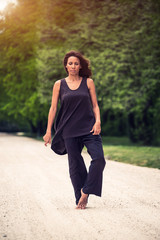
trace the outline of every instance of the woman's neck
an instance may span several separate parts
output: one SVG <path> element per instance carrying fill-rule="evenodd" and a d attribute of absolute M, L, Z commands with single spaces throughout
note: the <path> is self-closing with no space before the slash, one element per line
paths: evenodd
<path fill-rule="evenodd" d="M 77 81 L 78 81 L 82 78 L 78 75 L 68 75 L 67 79 L 72 82 Z"/>

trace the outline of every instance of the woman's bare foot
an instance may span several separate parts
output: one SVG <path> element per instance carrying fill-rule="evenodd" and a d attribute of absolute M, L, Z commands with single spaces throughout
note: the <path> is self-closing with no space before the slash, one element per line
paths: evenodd
<path fill-rule="evenodd" d="M 76 208 L 77 209 L 85 209 L 88 202 L 88 194 L 83 193 L 83 191 L 81 188 L 81 197 Z"/>

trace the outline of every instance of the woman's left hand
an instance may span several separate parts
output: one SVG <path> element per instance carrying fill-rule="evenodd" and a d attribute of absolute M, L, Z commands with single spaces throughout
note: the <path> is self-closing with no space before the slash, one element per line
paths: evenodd
<path fill-rule="evenodd" d="M 89 132 L 93 132 L 93 135 L 99 135 L 101 131 L 101 124 L 99 122 L 95 122 L 95 123 L 91 131 Z"/>

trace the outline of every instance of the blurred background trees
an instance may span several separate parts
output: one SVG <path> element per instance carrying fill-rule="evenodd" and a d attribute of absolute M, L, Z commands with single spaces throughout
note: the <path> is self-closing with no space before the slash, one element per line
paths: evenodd
<path fill-rule="evenodd" d="M 0 131 L 30 131 L 39 134 L 43 134 L 46 126 L 49 107 L 50 107 L 53 84 L 57 80 L 66 76 L 63 66 L 63 58 L 66 52 L 72 49 L 78 50 L 90 59 L 92 72 L 96 87 L 99 104 L 101 109 L 102 129 L 102 134 L 108 136 L 127 136 L 134 142 L 140 142 L 145 145 L 160 145 L 160 95 L 159 91 L 160 87 L 160 1 L 152 0 L 113 0 L 89 0 L 83 1 L 77 0 L 73 1 L 69 0 L 19 0 L 17 5 L 8 7 L 5 11 L 1 13 L 0 24 Z"/>

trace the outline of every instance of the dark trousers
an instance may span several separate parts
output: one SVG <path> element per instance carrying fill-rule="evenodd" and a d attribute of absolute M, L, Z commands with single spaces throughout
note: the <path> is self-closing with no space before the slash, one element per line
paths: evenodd
<path fill-rule="evenodd" d="M 98 196 L 101 196 L 102 186 L 102 182 L 103 170 L 105 166 L 105 162 L 102 144 L 101 136 L 99 135 L 93 135 L 91 132 L 90 134 L 77 137 L 70 138 L 66 138 L 65 140 L 65 144 L 67 151 L 68 154 L 69 170 L 71 181 L 74 189 L 76 200 L 76 204 L 78 204 L 78 202 L 81 196 L 81 190 L 83 187 L 83 192 L 87 194 L 94 194 Z M 88 173 L 83 159 L 83 158 L 81 154 L 82 150 L 85 145 L 87 149 L 87 151 L 91 157 L 91 162 Z"/>

